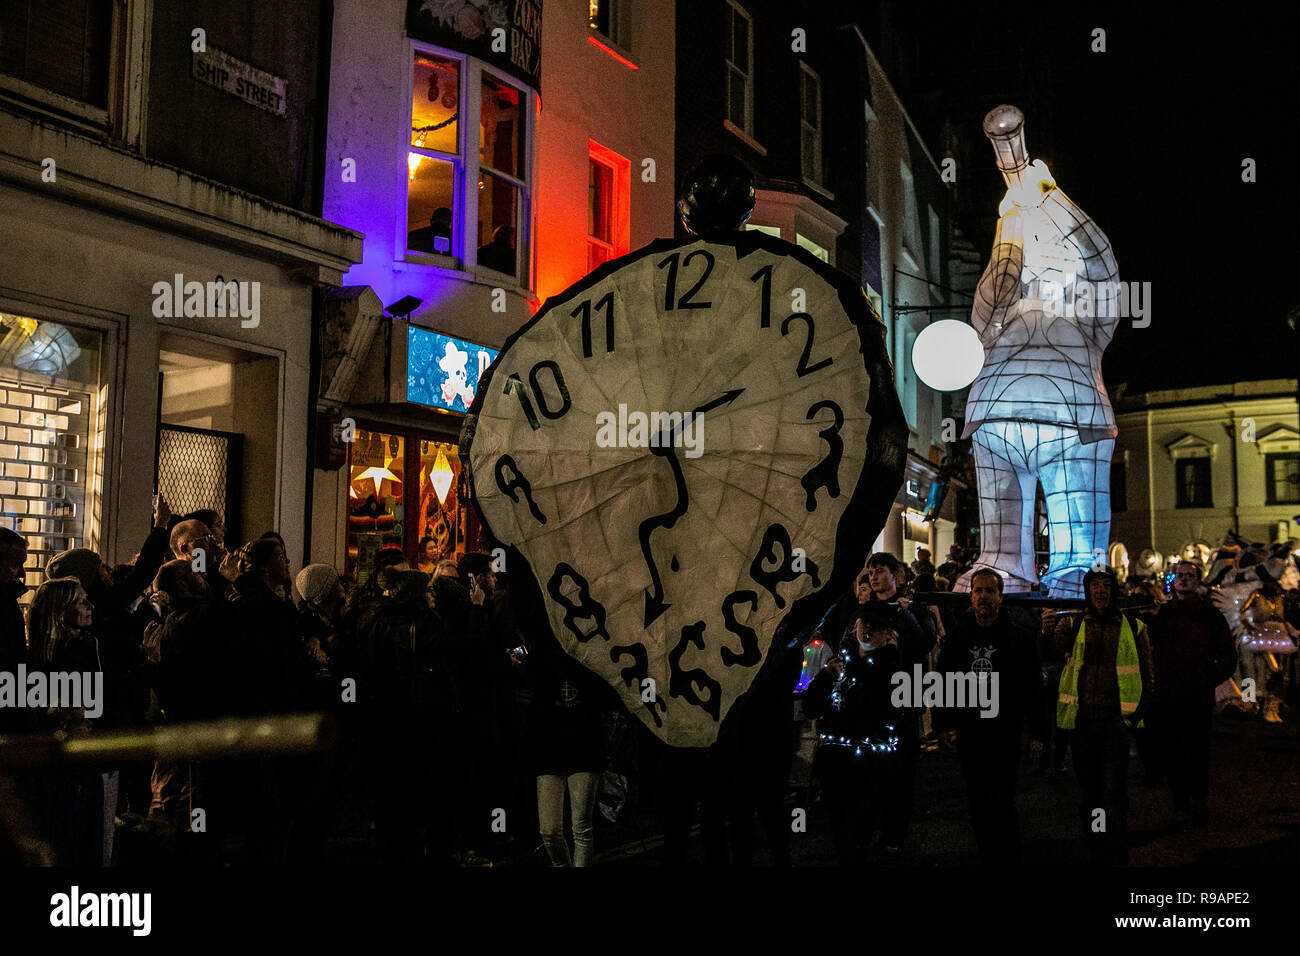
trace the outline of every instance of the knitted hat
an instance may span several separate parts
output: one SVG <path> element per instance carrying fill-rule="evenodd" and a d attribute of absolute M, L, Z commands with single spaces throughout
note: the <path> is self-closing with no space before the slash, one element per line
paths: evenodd
<path fill-rule="evenodd" d="M 94 551 L 83 548 L 77 548 L 64 551 L 54 557 L 47 565 L 45 570 L 48 579 L 75 577 L 88 592 L 99 579 L 99 569 L 102 563 L 100 556 Z"/>
<path fill-rule="evenodd" d="M 295 585 L 300 595 L 308 602 L 314 604 L 318 603 L 333 589 L 339 578 L 338 570 L 327 564 L 308 564 L 298 573 L 295 579 Z"/>

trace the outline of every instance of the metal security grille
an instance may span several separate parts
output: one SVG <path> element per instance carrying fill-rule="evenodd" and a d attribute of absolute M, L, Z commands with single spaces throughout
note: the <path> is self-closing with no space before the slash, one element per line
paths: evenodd
<path fill-rule="evenodd" d="M 175 425 L 160 425 L 156 485 L 174 514 L 180 515 L 202 509 L 213 509 L 225 518 L 227 542 L 239 540 L 242 454 L 242 435 Z"/>
<path fill-rule="evenodd" d="M 29 547 L 27 584 L 38 584 L 44 580 L 44 568 L 52 556 L 66 549 L 87 546 L 87 455 L 92 397 L 86 392 L 0 380 L 0 523 L 26 537 Z"/>

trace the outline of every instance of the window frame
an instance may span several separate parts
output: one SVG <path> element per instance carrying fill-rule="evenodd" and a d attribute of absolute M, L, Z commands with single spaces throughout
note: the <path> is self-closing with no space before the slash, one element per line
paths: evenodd
<path fill-rule="evenodd" d="M 0 100 L 18 101 L 55 121 L 101 135 L 107 132 L 116 141 L 133 148 L 142 148 L 146 126 L 152 3 L 148 0 L 114 0 L 110 3 L 111 16 L 107 74 L 106 107 L 99 107 L 11 74 L 0 73 Z"/>
<path fill-rule="evenodd" d="M 800 60 L 800 127 L 801 135 L 800 139 L 801 175 L 805 184 L 816 187 L 823 187 L 825 179 L 823 129 L 823 121 L 822 84 L 819 74 L 805 62 Z M 805 77 L 811 78 L 816 90 L 816 126 L 810 125 L 804 112 L 806 103 L 803 86 Z M 815 169 L 811 171 L 804 165 L 803 144 L 803 134 L 806 129 L 811 129 L 815 134 Z"/>
<path fill-rule="evenodd" d="M 1194 509 L 1213 508 L 1213 478 L 1212 459 L 1208 456 L 1182 456 L 1175 460 L 1175 509 Z M 1204 467 L 1206 479 L 1205 481 L 1207 501 L 1203 503 L 1190 502 L 1186 497 L 1184 475 L 1185 469 Z"/>
<path fill-rule="evenodd" d="M 534 202 L 531 182 L 535 180 L 535 159 L 537 91 L 505 73 L 469 55 L 410 38 L 409 42 L 406 83 L 406 105 L 403 112 L 402 176 L 396 226 L 395 261 L 447 269 L 493 286 L 511 286 L 532 293 L 535 281 L 533 212 Z M 460 223 L 454 232 L 449 256 L 408 249 L 409 221 L 409 156 L 412 151 L 432 158 L 454 162 L 453 223 L 459 210 Z M 411 145 L 411 114 L 414 101 L 415 55 L 422 54 L 456 61 L 461 65 L 458 96 L 462 111 L 457 123 L 457 155 Z M 484 172 L 509 183 L 520 191 L 515 226 L 516 275 L 511 275 L 477 263 L 479 223 L 478 182 Z M 525 178 L 520 178 L 479 161 L 483 79 L 484 75 L 519 92 L 522 129 L 519 167 Z"/>
<path fill-rule="evenodd" d="M 609 7 L 609 22 L 611 26 L 610 32 L 603 32 L 591 19 L 589 2 L 588 27 L 591 35 L 598 37 L 621 53 L 628 53 L 632 52 L 631 21 L 627 0 L 603 0 Z"/>
<path fill-rule="evenodd" d="M 727 0 L 728 16 L 726 25 L 727 47 L 724 53 L 724 67 L 726 76 L 724 118 L 752 141 L 755 137 L 754 118 L 755 65 L 754 60 L 754 18 L 735 0 Z M 747 25 L 747 52 L 748 72 L 741 71 L 731 59 L 730 47 L 734 37 L 734 27 L 732 17 L 739 16 L 744 19 Z M 744 124 L 737 124 L 731 114 L 731 84 L 733 80 L 733 72 L 744 77 L 745 108 Z"/>
<path fill-rule="evenodd" d="M 589 234 L 585 238 L 590 262 L 590 249 L 594 244 L 608 252 L 607 261 L 627 254 L 630 250 L 630 203 L 631 161 L 605 146 L 590 139 L 588 144 L 589 170 L 593 162 L 610 169 L 610 207 L 608 213 L 609 232 L 610 238 L 608 244 Z"/>
<path fill-rule="evenodd" d="M 1278 499 L 1275 494 L 1278 481 L 1275 475 L 1275 466 L 1284 461 L 1297 461 L 1297 468 L 1300 468 L 1300 452 L 1272 452 L 1264 454 L 1265 488 L 1265 506 L 1273 506 L 1292 505 L 1300 503 L 1300 484 L 1297 485 L 1297 489 L 1294 497 L 1287 499 Z"/>

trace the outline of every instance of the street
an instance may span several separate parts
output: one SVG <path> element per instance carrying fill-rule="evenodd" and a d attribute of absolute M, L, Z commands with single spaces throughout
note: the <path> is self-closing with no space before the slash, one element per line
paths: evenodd
<path fill-rule="evenodd" d="M 1300 725 L 1293 722 L 1272 725 L 1230 714 L 1216 719 L 1211 745 L 1210 827 L 1175 832 L 1167 787 L 1145 787 L 1142 763 L 1131 750 L 1129 774 L 1131 866 L 1178 867 L 1213 866 L 1267 867 L 1290 864 L 1300 846 Z M 914 818 L 901 865 L 912 867 L 966 867 L 979 865 L 958 761 L 955 755 L 933 750 L 920 755 Z M 1018 804 L 1025 867 L 1082 867 L 1087 864 L 1076 815 L 1078 790 L 1072 771 L 1043 775 L 1032 772 L 1026 762 L 1021 769 Z M 659 863 L 660 831 L 657 817 L 646 815 L 640 821 L 642 841 L 632 826 L 598 827 L 601 866 L 644 866 Z M 835 855 L 825 808 L 817 802 L 808 811 L 807 833 L 792 833 L 792 859 L 794 866 L 834 866 Z M 691 865 L 703 865 L 704 852 L 697 825 L 691 841 Z M 756 835 L 755 865 L 771 864 L 761 833 Z"/>

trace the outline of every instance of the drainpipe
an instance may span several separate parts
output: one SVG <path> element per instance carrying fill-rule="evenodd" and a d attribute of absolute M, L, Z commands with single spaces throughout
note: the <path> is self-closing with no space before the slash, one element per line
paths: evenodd
<path fill-rule="evenodd" d="M 1238 440 L 1237 424 L 1234 413 L 1229 407 L 1227 410 L 1228 422 L 1225 426 L 1232 451 L 1232 530 L 1240 534 L 1239 516 L 1238 512 L 1239 502 L 1239 488 L 1237 440 Z"/>
<path fill-rule="evenodd" d="M 1155 517 L 1156 501 L 1154 483 L 1154 450 L 1152 429 L 1153 421 L 1153 413 L 1148 403 L 1146 415 L 1146 432 L 1148 472 L 1148 491 L 1147 500 L 1148 504 L 1150 549 L 1158 550 L 1156 543 L 1155 530 L 1156 521 Z"/>

